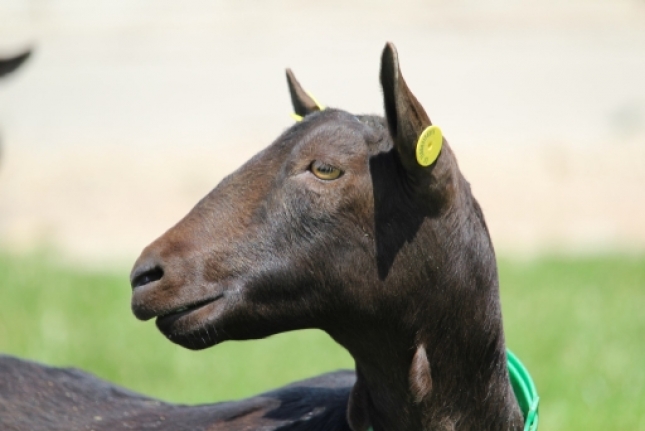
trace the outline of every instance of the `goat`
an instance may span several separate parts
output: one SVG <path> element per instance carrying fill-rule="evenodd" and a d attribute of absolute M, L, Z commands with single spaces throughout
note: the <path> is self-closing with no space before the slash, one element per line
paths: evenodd
<path fill-rule="evenodd" d="M 320 109 L 288 69 L 287 77 L 294 110 L 303 119 L 283 133 L 278 139 L 225 179 L 170 230 L 144 249 L 131 271 L 132 313 L 141 320 L 156 319 L 156 326 L 171 341 L 190 349 L 204 349 L 228 340 L 256 339 L 291 330 L 317 327 L 325 331 L 355 358 L 356 372 L 336 372 L 300 382 L 242 401 L 200 406 L 174 406 L 135 394 L 74 370 L 50 368 L 7 357 L 0 359 L 0 423 L 6 429 L 185 430 L 416 430 L 521 430 L 525 421 L 509 382 L 495 256 L 482 212 L 459 168 L 452 150 L 409 89 L 401 73 L 395 47 L 389 42 L 382 53 L 380 76 L 386 116 L 356 115 L 337 109 Z M 429 129 L 434 137 L 425 141 Z"/>
<path fill-rule="evenodd" d="M 10 74 L 20 67 L 31 55 L 31 50 L 27 50 L 21 54 L 17 55 L 13 57 L 0 58 L 0 79 Z M 1 145 L 1 138 L 0 143 Z"/>
<path fill-rule="evenodd" d="M 31 54 L 31 50 L 24 51 L 25 52 L 14 57 L 4 58 L 0 58 L 0 78 L 11 73 L 17 69 L 28 59 Z"/>

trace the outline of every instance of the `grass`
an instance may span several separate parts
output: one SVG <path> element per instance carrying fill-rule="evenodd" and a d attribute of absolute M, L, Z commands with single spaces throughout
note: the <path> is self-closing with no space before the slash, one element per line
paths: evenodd
<path fill-rule="evenodd" d="M 244 397 L 302 378 L 338 368 L 352 368 L 353 362 L 347 354 L 320 331 L 300 331 L 251 342 L 227 343 L 205 351 L 191 352 L 169 343 L 156 330 L 152 322 L 137 322 L 130 312 L 127 270 L 115 273 L 80 270 L 57 264 L 41 254 L 21 258 L 0 253 L 0 351 L 51 364 L 79 367 L 134 390 L 174 402 L 197 403 Z M 540 430 L 645 430 L 645 256 L 598 256 L 573 258 L 547 257 L 531 261 L 501 260 L 500 269 L 507 344 L 525 363 L 536 381 L 541 399 Z"/>
<path fill-rule="evenodd" d="M 537 384 L 541 400 L 540 429 L 549 430 L 645 430 L 645 257 L 600 256 L 581 258 L 547 258 L 525 263 L 502 260 L 500 267 L 500 277 L 507 343 L 524 360 Z"/>

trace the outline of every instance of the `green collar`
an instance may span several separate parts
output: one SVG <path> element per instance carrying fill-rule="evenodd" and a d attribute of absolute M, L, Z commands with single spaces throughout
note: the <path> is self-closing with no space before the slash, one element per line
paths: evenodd
<path fill-rule="evenodd" d="M 525 420 L 524 431 L 537 431 L 538 425 L 538 415 L 539 397 L 534 383 L 528 371 L 518 358 L 511 351 L 507 349 L 507 363 L 511 384 L 515 395 Z M 374 431 L 371 426 L 367 431 Z"/>
<path fill-rule="evenodd" d="M 525 422 L 524 431 L 536 431 L 538 427 L 538 415 L 539 397 L 534 383 L 528 371 L 517 357 L 511 351 L 507 349 L 507 363 L 511 384 L 516 398 L 524 416 Z"/>

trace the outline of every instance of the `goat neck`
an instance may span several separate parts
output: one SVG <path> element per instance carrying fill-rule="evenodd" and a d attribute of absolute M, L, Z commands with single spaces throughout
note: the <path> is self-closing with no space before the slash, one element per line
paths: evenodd
<path fill-rule="evenodd" d="M 384 280 L 374 278 L 364 289 L 369 292 L 390 292 L 386 302 L 372 308 L 368 306 L 357 313 L 355 309 L 326 329 L 355 358 L 357 379 L 350 398 L 348 418 L 354 431 L 376 430 L 520 430 L 523 423 L 508 377 L 494 256 L 476 200 L 463 199 L 440 217 L 425 219 L 412 242 L 402 245 Z M 447 234 L 456 224 L 472 233 L 466 236 Z M 460 177 L 457 187 L 468 189 L 468 184 Z M 469 213 L 458 209 L 458 205 L 471 205 Z M 459 253 L 450 253 L 451 248 L 463 251 Z M 409 262 L 415 262 L 415 267 L 410 269 Z"/>

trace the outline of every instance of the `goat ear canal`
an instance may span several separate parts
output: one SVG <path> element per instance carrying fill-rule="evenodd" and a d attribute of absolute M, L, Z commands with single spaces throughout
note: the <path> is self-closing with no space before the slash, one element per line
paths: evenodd
<path fill-rule="evenodd" d="M 298 121 L 302 120 L 303 117 L 314 112 L 323 110 L 325 108 L 320 104 L 309 94 L 304 90 L 296 78 L 291 69 L 286 69 L 286 76 L 294 112 L 293 117 Z"/>
<path fill-rule="evenodd" d="M 414 172 L 432 165 L 438 159 L 443 143 L 443 137 L 441 131 L 437 126 L 433 126 L 423 107 L 409 89 L 401 73 L 397 51 L 394 45 L 388 41 L 382 53 L 380 78 L 383 91 L 386 118 L 389 130 L 402 163 L 408 172 Z"/>

